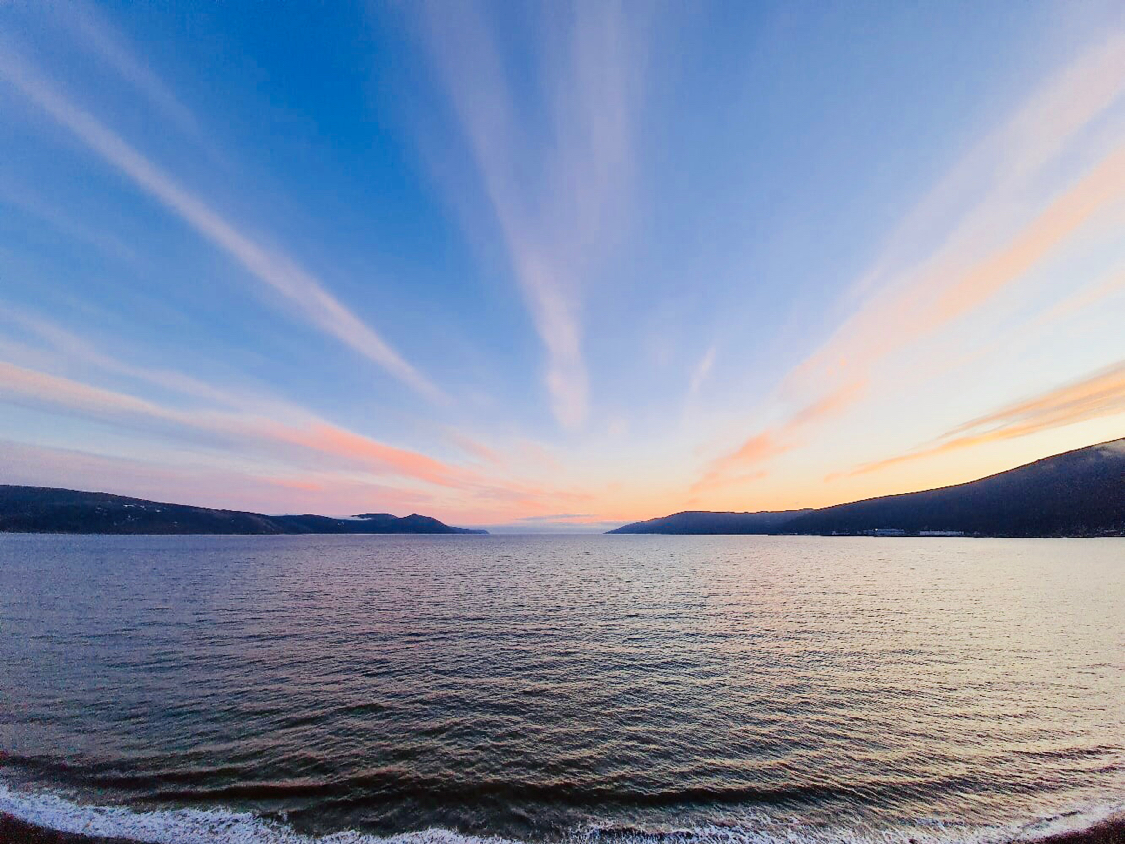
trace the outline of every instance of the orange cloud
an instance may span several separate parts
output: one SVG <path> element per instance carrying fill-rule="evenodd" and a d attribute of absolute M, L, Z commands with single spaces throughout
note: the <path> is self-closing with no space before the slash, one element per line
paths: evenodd
<path fill-rule="evenodd" d="M 1118 271 L 1105 278 L 1099 283 L 1065 298 L 1043 313 L 1027 327 L 1027 331 L 1033 330 L 1081 311 L 1125 289 L 1125 272 Z"/>
<path fill-rule="evenodd" d="M 893 353 L 983 305 L 1004 288 L 1018 281 L 1099 211 L 1125 196 L 1125 146 L 1121 146 L 1105 157 L 1074 185 L 1052 201 L 1041 213 L 1008 242 L 960 272 L 950 272 L 945 263 L 915 278 L 896 294 L 876 298 L 841 327 L 825 346 L 793 370 L 786 380 L 789 384 L 852 376 L 864 378 L 871 367 Z"/>
<path fill-rule="evenodd" d="M 402 513 L 415 509 L 429 510 L 432 500 L 414 493 L 377 485 L 324 476 L 324 483 L 305 478 L 262 474 L 214 461 L 155 461 L 0 440 L 0 451 L 4 456 L 5 483 L 59 486 L 115 493 L 177 503 L 274 513 L 295 511 L 340 514 L 376 509 Z"/>
<path fill-rule="evenodd" d="M 915 278 L 895 295 L 875 299 L 844 325 L 824 347 L 793 370 L 785 380 L 791 386 L 811 380 L 834 382 L 847 378 L 866 384 L 872 367 L 896 351 L 978 308 L 1006 287 L 1018 281 L 1100 211 L 1125 196 L 1125 146 L 1120 146 L 1095 165 L 1075 184 L 1062 193 L 1007 243 L 961 272 L 945 276 L 945 264 Z M 1061 425 L 1109 412 L 1114 403 L 1100 404 L 1093 398 L 1093 405 L 1073 408 L 1038 406 L 1027 409 L 1035 418 L 1021 422 L 997 419 L 998 429 L 949 439 L 955 431 L 938 439 L 944 441 L 920 451 L 861 466 L 844 475 L 854 475 L 877 471 L 888 466 L 999 439 L 1006 439 Z M 857 399 L 857 393 L 839 389 L 828 393 L 782 425 L 751 437 L 738 452 L 718 462 L 697 487 L 713 485 L 729 466 L 740 462 L 766 459 L 796 446 L 788 437 L 795 428 L 828 418 Z M 1115 278 L 1091 292 L 1095 299 L 1114 291 L 1120 281 Z M 988 418 L 970 423 L 972 427 L 985 424 Z M 831 480 L 842 476 L 836 473 L 825 478 Z M 1010 407 L 999 414 L 1016 412 Z"/>
<path fill-rule="evenodd" d="M 317 422 L 304 428 L 268 421 L 254 433 L 322 452 L 361 462 L 392 473 L 425 481 L 439 486 L 462 486 L 476 478 L 472 474 L 416 452 L 400 449 L 324 422 Z"/>
<path fill-rule="evenodd" d="M 1090 419 L 1125 413 L 1125 362 L 1121 362 L 1080 381 L 1065 385 L 1025 401 L 1016 403 L 968 422 L 946 433 L 935 444 L 898 456 L 861 465 L 848 472 L 830 475 L 825 480 L 876 472 L 889 467 L 991 442 L 1012 439 Z"/>
<path fill-rule="evenodd" d="M 818 400 L 808 405 L 794 415 L 790 421 L 790 427 L 795 428 L 817 423 L 837 416 L 860 399 L 867 388 L 868 384 L 867 379 L 859 379 L 846 384 L 834 390 Z"/>
<path fill-rule="evenodd" d="M 768 430 L 749 438 L 737 451 L 727 457 L 721 465 L 754 463 L 763 461 L 786 451 L 791 447 L 778 442 L 778 434 L 772 430 Z"/>
<path fill-rule="evenodd" d="M 63 378 L 0 361 L 0 395 L 12 400 L 22 398 L 36 404 L 63 405 L 100 414 L 111 413 L 126 413 L 168 418 L 168 414 L 157 405 L 128 395 L 105 390 Z"/>
<path fill-rule="evenodd" d="M 956 434 L 993 425 L 991 433 L 1008 432 L 1009 436 L 1020 436 L 1037 431 L 1087 419 L 1109 415 L 1125 410 L 1125 360 L 1105 369 L 1090 377 L 1053 390 L 1029 400 L 1011 405 L 999 411 L 980 417 L 954 429 L 950 434 Z"/>
<path fill-rule="evenodd" d="M 472 474 L 418 453 L 394 447 L 316 419 L 304 426 L 279 422 L 252 415 L 225 413 L 200 413 L 168 408 L 125 394 L 93 387 L 68 379 L 0 362 L 0 397 L 41 406 L 79 411 L 97 418 L 158 420 L 228 438 L 233 437 L 251 445 L 265 441 L 287 444 L 356 461 L 370 468 L 443 486 L 462 486 L 477 479 Z"/>
<path fill-rule="evenodd" d="M 504 458 L 494 450 L 478 442 L 455 431 L 449 431 L 448 435 L 450 440 L 463 451 L 485 462 L 499 466 L 504 464 Z"/>
<path fill-rule="evenodd" d="M 1066 153 L 1077 162 L 1087 149 L 1085 133 L 1125 92 L 1125 36 L 1114 35 L 1053 78 L 963 158 L 904 221 L 890 239 L 873 268 L 849 293 L 865 293 L 870 298 L 816 351 L 786 376 L 783 389 L 821 389 L 823 384 L 872 377 L 872 370 L 911 344 L 976 311 L 1041 265 L 1094 217 L 1125 197 L 1125 145 L 1101 154 L 1077 180 L 1049 198 L 1031 220 L 1023 221 L 1002 241 L 992 240 L 995 232 L 1009 231 L 1015 215 L 1052 175 L 1050 168 Z M 916 242 L 939 242 L 937 248 L 915 257 Z M 1092 301 L 1115 290 L 1115 280 L 1090 293 Z"/>
<path fill-rule="evenodd" d="M 765 473 L 749 473 L 735 478 L 729 477 L 733 469 L 758 464 L 798 447 L 796 436 L 803 428 L 814 425 L 840 414 L 857 401 L 868 387 L 866 381 L 854 381 L 840 387 L 797 411 L 781 424 L 766 429 L 750 437 L 736 451 L 713 462 L 705 475 L 691 489 L 692 494 L 723 485 L 740 482 L 761 477 Z"/>
<path fill-rule="evenodd" d="M 388 475 L 440 487 L 451 492 L 442 505 L 447 509 L 465 505 L 482 521 L 494 521 L 567 507 L 586 506 L 596 496 L 580 490 L 552 488 L 489 475 L 393 446 L 317 418 L 295 407 L 276 408 L 294 418 L 285 421 L 254 412 L 200 411 L 166 407 L 130 395 L 96 387 L 0 361 L 0 400 L 104 420 L 166 436 L 183 429 L 201 433 L 235 453 L 243 464 L 247 457 L 263 457 L 273 464 L 271 474 L 258 478 L 258 483 L 316 494 L 316 499 L 339 507 L 347 491 L 362 501 L 376 485 L 355 480 L 358 473 Z M 313 467 L 317 477 L 308 478 L 302 473 Z M 400 489 L 398 499 L 415 493 Z M 387 495 L 386 488 L 379 487 L 380 495 Z M 333 459 L 325 466 L 324 456 Z"/>
<path fill-rule="evenodd" d="M 922 325 L 914 325 L 911 329 L 931 330 L 975 308 L 1003 287 L 1022 276 L 1051 251 L 1070 236 L 1096 212 L 1125 194 L 1125 145 L 1105 158 L 1073 187 L 1050 204 L 1044 212 L 1007 245 L 971 269 L 944 291 Z"/>

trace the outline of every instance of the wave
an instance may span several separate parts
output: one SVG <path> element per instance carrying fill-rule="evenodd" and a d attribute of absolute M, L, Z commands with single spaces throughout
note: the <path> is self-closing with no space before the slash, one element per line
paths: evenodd
<path fill-rule="evenodd" d="M 155 844 L 397 844 L 528 844 L 499 836 L 475 836 L 439 828 L 382 836 L 347 830 L 316 837 L 301 833 L 285 823 L 251 813 L 219 808 L 182 808 L 141 811 L 121 806 L 81 804 L 49 791 L 16 790 L 0 779 L 0 811 L 22 822 L 56 831 Z M 682 829 L 651 829 L 610 824 L 589 826 L 559 838 L 567 844 L 833 844 L 994 844 L 1035 840 L 1052 835 L 1080 831 L 1123 815 L 1125 802 L 1090 806 L 1017 825 L 970 826 L 936 819 L 919 819 L 909 826 L 881 831 L 815 828 L 762 816 L 759 825 L 707 825 Z"/>
<path fill-rule="evenodd" d="M 501 838 L 481 838 L 441 829 L 405 833 L 383 837 L 347 830 L 320 837 L 304 835 L 284 824 L 247 812 L 238 812 L 219 808 L 205 809 L 188 808 L 140 811 L 118 806 L 80 804 L 49 792 L 17 791 L 0 781 L 0 811 L 26 823 L 66 833 L 76 833 L 99 837 L 127 839 L 150 844 L 215 844 L 219 842 L 234 844 L 518 844 Z"/>
<path fill-rule="evenodd" d="M 417 799 L 445 804 L 485 801 L 495 804 L 535 802 L 595 810 L 616 806 L 672 809 L 699 804 L 782 807 L 814 806 L 842 800 L 886 806 L 933 794 L 986 793 L 993 784 L 981 775 L 955 774 L 912 777 L 870 775 L 865 782 L 790 783 L 773 786 L 688 784 L 686 776 L 678 785 L 631 783 L 627 789 L 563 778 L 535 782 L 496 778 L 460 781 L 447 777 L 421 775 L 398 767 L 388 767 L 338 778 L 305 778 L 220 782 L 246 772 L 235 766 L 206 766 L 172 770 L 154 770 L 142 765 L 139 770 L 123 770 L 119 763 L 87 764 L 78 768 L 53 759 L 0 753 L 0 764 L 45 773 L 54 781 L 116 791 L 143 791 L 143 798 L 157 802 L 182 805 L 221 805 L 246 801 L 283 801 L 330 800 L 334 808 L 359 807 Z M 1008 794 L 1035 794 L 1038 784 L 1009 782 L 1004 786 Z M 1081 754 L 1100 756 L 1101 748 Z M 1114 771 L 1118 766 L 1110 764 L 1101 770 Z"/>

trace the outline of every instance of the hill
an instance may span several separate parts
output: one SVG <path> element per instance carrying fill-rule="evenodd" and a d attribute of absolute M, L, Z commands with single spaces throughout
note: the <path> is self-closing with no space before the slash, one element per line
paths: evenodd
<path fill-rule="evenodd" d="M 1056 455 L 974 481 L 937 489 L 879 497 L 815 510 L 768 513 L 685 513 L 627 525 L 611 533 L 674 533 L 860 534 L 880 530 L 916 534 L 929 531 L 962 533 L 975 536 L 1030 537 L 1125 535 L 1125 438 Z"/>
<path fill-rule="evenodd" d="M 973 535 L 1002 536 L 1054 536 L 1125 535 L 1125 438 L 1049 457 L 971 482 L 925 491 L 874 498 L 817 510 L 788 522 L 784 531 L 796 533 L 855 533 L 876 528 L 896 528 L 911 533 L 923 530 L 958 531 Z"/>
<path fill-rule="evenodd" d="M 812 512 L 811 510 L 793 510 L 788 511 L 734 512 L 688 511 L 629 524 L 607 532 L 613 534 L 671 534 L 694 535 L 721 534 L 776 534 L 781 527 L 797 516 Z"/>
<path fill-rule="evenodd" d="M 227 534 L 250 535 L 299 534 L 484 534 L 488 531 L 452 527 L 430 517 L 414 514 L 399 518 L 389 514 L 366 514 L 344 519 L 309 514 L 272 516 L 247 512 L 206 508 L 156 502 L 105 493 L 39 487 L 0 485 L 0 532 L 96 534 Z"/>

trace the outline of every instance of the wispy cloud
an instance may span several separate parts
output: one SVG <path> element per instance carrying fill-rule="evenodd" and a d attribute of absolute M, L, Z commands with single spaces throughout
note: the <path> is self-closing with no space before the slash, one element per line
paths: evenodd
<path fill-rule="evenodd" d="M 340 495 L 331 500 L 342 501 L 343 489 L 359 495 L 374 485 L 368 479 L 358 484 L 356 477 L 390 478 L 446 493 L 446 507 L 462 500 L 475 507 L 478 518 L 517 515 L 590 501 L 589 493 L 552 485 L 539 485 L 439 460 L 419 452 L 390 445 L 325 420 L 308 411 L 267 397 L 260 406 L 255 397 L 213 387 L 181 373 L 132 367 L 84 343 L 85 362 L 109 373 L 128 376 L 203 401 L 203 405 L 173 406 L 0 360 L 0 401 L 112 424 L 115 428 L 133 430 L 194 452 L 225 454 L 239 467 L 249 461 L 271 467 L 271 473 L 302 479 L 312 472 Z M 63 334 L 56 349 L 66 351 L 71 336 Z"/>
<path fill-rule="evenodd" d="M 185 429 L 207 435 L 212 442 L 227 444 L 241 453 L 252 454 L 271 448 L 276 455 L 278 446 L 286 447 L 290 455 L 312 453 L 337 459 L 332 464 L 338 468 L 358 467 L 370 472 L 415 480 L 439 486 L 461 487 L 480 481 L 477 476 L 455 466 L 442 463 L 419 453 L 390 446 L 309 415 L 299 421 L 281 421 L 265 416 L 245 413 L 168 407 L 148 400 L 0 361 L 0 400 L 57 410 L 77 412 L 87 417 L 137 427 L 141 430 L 169 433 Z"/>
<path fill-rule="evenodd" d="M 292 444 L 318 452 L 339 457 L 373 467 L 391 474 L 423 481 L 438 486 L 462 487 L 476 480 L 475 474 L 416 452 L 394 447 L 325 422 L 318 422 L 299 427 L 265 420 L 246 420 L 245 433 L 254 436 Z M 236 431 L 240 426 L 231 425 Z"/>
<path fill-rule="evenodd" d="M 995 412 L 979 417 L 956 428 L 949 434 L 956 435 L 979 431 L 980 436 L 1011 438 L 1092 418 L 1119 413 L 1125 409 L 1125 361 L 1121 361 L 1091 376 L 1039 395 L 1031 399 L 1015 403 Z"/>
<path fill-rule="evenodd" d="M 122 393 L 106 390 L 0 361 L 0 397 L 10 400 L 23 399 L 58 407 L 64 407 L 96 414 L 130 414 L 162 419 L 172 419 L 175 415 L 148 401 Z"/>
<path fill-rule="evenodd" d="M 504 456 L 495 450 L 455 430 L 449 429 L 446 436 L 458 449 L 484 463 L 499 467 L 505 464 Z"/>
<path fill-rule="evenodd" d="M 854 381 L 843 386 L 792 413 L 783 421 L 767 428 L 750 437 L 736 450 L 712 462 L 706 473 L 691 489 L 693 495 L 717 487 L 761 478 L 765 474 L 760 471 L 746 473 L 745 470 L 800 447 L 805 430 L 839 415 L 860 399 L 867 388 L 867 381 Z"/>
<path fill-rule="evenodd" d="M 1125 291 L 1125 271 L 1118 270 L 1096 283 L 1084 288 L 1060 301 L 1039 316 L 1026 330 L 1033 330 L 1087 309 L 1120 292 Z"/>
<path fill-rule="evenodd" d="M 1125 194 L 1125 147 L 1120 142 L 1107 153 L 1090 144 L 1089 130 L 1125 93 L 1125 35 L 1118 34 L 1091 49 L 1048 80 L 951 169 L 890 237 L 876 263 L 857 286 L 869 294 L 863 305 L 839 327 L 830 339 L 788 377 L 789 385 L 813 384 L 866 372 L 892 354 L 981 307 L 1007 286 L 1017 283 L 1093 217 Z M 1064 153 L 1084 164 L 1086 170 L 1044 197 L 1043 184 L 1052 181 L 1048 169 L 1059 170 Z"/>
<path fill-rule="evenodd" d="M 1042 211 L 1002 245 L 960 271 L 942 275 L 926 273 L 892 295 L 877 298 L 852 318 L 830 343 L 800 367 L 795 376 L 806 380 L 836 377 L 841 373 L 863 372 L 905 346 L 935 332 L 986 303 L 1002 289 L 1017 282 L 1067 240 L 1096 213 L 1125 196 L 1125 144 L 1098 162 L 1081 179 L 1050 201 Z"/>
<path fill-rule="evenodd" d="M 828 476 L 827 480 L 876 472 L 886 468 L 996 441 L 1013 439 L 1091 419 L 1107 417 L 1125 413 L 1125 360 L 1083 379 L 1067 384 L 1026 400 L 1014 403 L 952 429 L 933 443 L 902 455 L 861 465 L 847 472 Z"/>
<path fill-rule="evenodd" d="M 717 352 L 717 345 L 712 345 L 707 350 L 696 366 L 692 373 L 689 385 L 689 395 L 695 395 L 698 391 L 704 381 L 709 375 L 714 364 Z"/>
<path fill-rule="evenodd" d="M 120 238 L 102 228 L 92 226 L 76 217 L 71 211 L 46 201 L 32 190 L 13 181 L 7 174 L 0 188 L 0 204 L 8 205 L 22 213 L 38 219 L 66 237 L 90 246 L 108 256 L 138 266 L 142 262 L 135 249 Z"/>
<path fill-rule="evenodd" d="M 0 348 L 10 359 L 0 362 L 0 403 L 21 404 L 65 415 L 91 419 L 156 437 L 172 448 L 223 452 L 239 466 L 247 460 L 296 477 L 299 485 L 310 471 L 319 479 L 307 482 L 334 491 L 325 500 L 341 501 L 346 489 L 361 497 L 375 485 L 368 479 L 357 485 L 354 475 L 390 476 L 443 493 L 446 505 L 462 499 L 479 518 L 527 514 L 591 501 L 590 493 L 558 483 L 542 484 L 527 481 L 523 473 L 558 475 L 559 468 L 536 457 L 513 461 L 517 452 L 526 453 L 532 444 L 522 443 L 503 455 L 453 428 L 444 429 L 448 441 L 477 460 L 465 466 L 385 443 L 328 421 L 312 411 L 248 384 L 219 385 L 176 370 L 133 363 L 135 355 L 123 350 L 113 354 L 36 313 L 0 301 L 0 326 L 16 327 L 45 345 L 41 348 L 0 339 Z M 171 403 L 139 397 L 129 392 L 99 387 L 61 375 L 76 367 L 83 372 L 97 370 L 101 376 L 156 390 Z"/>
<path fill-rule="evenodd" d="M 301 411 L 286 403 L 263 395 L 243 385 L 236 389 L 228 389 L 178 371 L 135 363 L 107 353 L 90 341 L 39 315 L 0 300 L 0 323 L 8 321 L 44 342 L 52 350 L 54 358 L 81 362 L 82 366 L 98 368 L 106 372 L 136 380 L 161 389 L 232 409 L 246 409 L 252 407 L 260 411 L 267 410 L 272 418 L 301 416 Z"/>
<path fill-rule="evenodd" d="M 899 358 L 908 347 L 937 334 L 991 303 L 1003 291 L 1017 284 L 1063 248 L 1084 225 L 1125 197 L 1125 148 L 1120 138 L 1108 148 L 1091 141 L 1090 130 L 1125 93 L 1125 36 L 1115 35 L 1051 78 L 952 168 L 889 238 L 877 260 L 847 291 L 846 297 L 863 301 L 817 350 L 784 377 L 779 393 L 804 396 L 806 404 L 786 420 L 750 435 L 738 450 L 712 465 L 698 486 L 707 487 L 736 465 L 765 460 L 794 448 L 793 432 L 837 416 L 860 397 L 855 385 L 878 384 L 876 369 Z M 1075 160 L 1085 169 L 1074 175 Z M 1071 174 L 1059 184 L 1058 172 Z"/>
<path fill-rule="evenodd" d="M 55 14 L 52 19 L 71 33 L 76 44 L 96 55 L 161 112 L 165 119 L 173 123 L 182 131 L 203 140 L 198 120 L 169 87 L 130 47 L 122 35 L 92 6 L 84 2 L 68 1 L 65 14 Z"/>
<path fill-rule="evenodd" d="M 619 2 L 580 2 L 553 9 L 573 12 L 568 19 L 550 21 L 570 37 L 562 51 L 542 51 L 558 58 L 546 71 L 546 94 L 551 107 L 546 138 L 535 139 L 530 110 L 522 110 L 483 12 L 473 3 L 457 1 L 425 3 L 423 15 L 429 45 L 480 174 L 484 189 L 502 232 L 509 259 L 547 354 L 546 382 L 556 419 L 566 427 L 577 427 L 588 412 L 588 376 L 582 352 L 581 289 L 599 250 L 617 229 L 630 153 L 632 64 L 636 52 Z"/>
<path fill-rule="evenodd" d="M 4 455 L 4 483 L 55 486 L 109 492 L 183 504 L 251 510 L 273 513 L 312 511 L 339 515 L 380 510 L 402 513 L 432 509 L 434 502 L 430 495 L 335 475 L 312 474 L 298 475 L 251 470 L 204 459 L 193 453 L 190 461 L 174 460 L 163 454 L 159 460 L 100 453 L 79 449 L 52 447 L 0 439 L 0 450 Z"/>
<path fill-rule="evenodd" d="M 1063 156 L 1121 97 L 1125 87 L 1125 34 L 1116 33 L 1085 51 L 1069 65 L 1047 79 L 954 164 L 889 235 L 874 263 L 847 292 L 853 297 L 899 287 L 923 275 L 937 278 L 953 270 L 987 240 L 987 233 L 1003 232 L 1012 226 L 1012 211 L 1025 206 L 1030 186 L 1040 178 L 1044 167 Z M 919 243 L 938 242 L 940 247 L 919 259 Z"/>
<path fill-rule="evenodd" d="M 444 394 L 323 286 L 319 280 L 287 256 L 262 246 L 221 216 L 106 126 L 73 103 L 42 78 L 32 67 L 8 49 L 0 52 L 0 76 L 85 144 L 90 150 L 131 179 L 136 186 L 160 202 L 213 244 L 223 250 L 250 273 L 287 300 L 295 313 L 379 365 L 392 375 L 432 401 L 447 402 Z"/>

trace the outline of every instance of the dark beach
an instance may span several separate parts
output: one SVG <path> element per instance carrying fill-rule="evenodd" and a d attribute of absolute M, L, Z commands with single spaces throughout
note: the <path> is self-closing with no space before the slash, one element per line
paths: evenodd
<path fill-rule="evenodd" d="M 125 839 L 97 837 L 74 833 L 62 832 L 33 825 L 6 814 L 0 814 L 0 844 L 136 844 Z"/>

